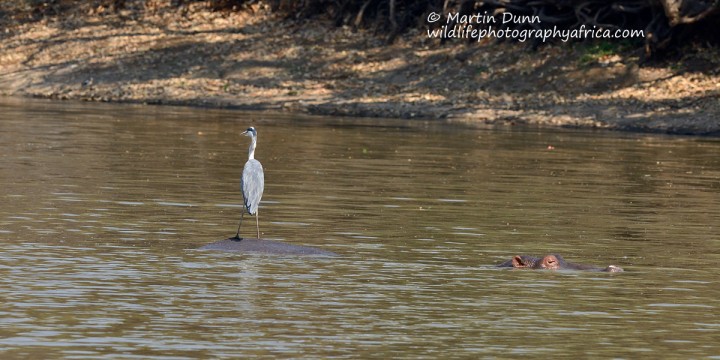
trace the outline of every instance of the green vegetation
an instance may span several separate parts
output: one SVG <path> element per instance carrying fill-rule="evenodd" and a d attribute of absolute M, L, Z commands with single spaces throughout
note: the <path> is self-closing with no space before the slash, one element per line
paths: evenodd
<path fill-rule="evenodd" d="M 579 61 L 581 65 L 587 65 L 596 62 L 602 58 L 617 55 L 621 55 L 635 48 L 638 45 L 628 41 L 614 41 L 602 40 L 600 41 L 584 45 L 584 53 L 580 56 Z"/>

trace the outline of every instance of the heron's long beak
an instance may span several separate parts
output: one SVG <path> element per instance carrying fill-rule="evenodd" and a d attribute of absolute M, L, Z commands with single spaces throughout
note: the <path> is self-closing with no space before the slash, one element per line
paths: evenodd
<path fill-rule="evenodd" d="M 241 135 L 244 135 L 248 133 L 247 129 L 246 131 L 242 132 Z"/>

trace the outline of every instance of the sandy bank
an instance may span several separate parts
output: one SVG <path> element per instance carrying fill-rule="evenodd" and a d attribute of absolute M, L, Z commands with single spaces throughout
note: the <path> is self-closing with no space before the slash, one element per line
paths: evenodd
<path fill-rule="evenodd" d="M 198 7 L 184 13 L 170 11 L 109 13 L 101 11 L 7 27 L 0 38 L 0 94 L 80 100 L 209 106 L 285 111 L 315 114 L 407 118 L 439 118 L 479 124 L 514 123 L 588 127 L 688 134 L 720 134 L 720 53 L 712 49 L 695 49 L 669 63 L 639 66 L 632 50 L 595 56 L 589 44 L 556 44 L 531 52 L 522 44 L 488 44 L 441 43 L 427 37 L 426 28 L 404 35 L 390 46 L 371 33 L 330 26 L 321 22 L 301 24 L 282 20 L 259 9 L 256 13 L 218 13 Z"/>

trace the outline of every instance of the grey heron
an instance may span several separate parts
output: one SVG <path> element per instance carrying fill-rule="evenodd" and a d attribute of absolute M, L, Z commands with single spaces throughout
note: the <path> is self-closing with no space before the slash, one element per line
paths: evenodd
<path fill-rule="evenodd" d="M 264 173 L 263 168 L 260 162 L 254 158 L 257 141 L 257 132 L 254 127 L 250 127 L 241 134 L 251 137 L 251 143 L 249 147 L 248 160 L 245 164 L 243 169 L 241 181 L 241 189 L 244 200 L 244 207 L 242 211 L 237 233 L 236 238 L 240 239 L 240 229 L 245 210 L 251 215 L 254 215 L 256 219 L 257 237 L 259 240 L 260 236 L 258 213 L 258 209 L 264 188 Z"/>

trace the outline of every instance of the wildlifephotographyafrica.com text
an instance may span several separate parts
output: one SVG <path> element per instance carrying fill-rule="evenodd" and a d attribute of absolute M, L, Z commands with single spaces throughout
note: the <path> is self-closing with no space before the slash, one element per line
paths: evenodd
<path fill-rule="evenodd" d="M 508 25 L 531 24 L 540 24 L 540 17 L 536 15 L 517 15 L 507 12 L 496 14 L 490 14 L 486 13 L 482 14 L 461 15 L 457 13 L 449 13 L 443 25 L 438 28 L 426 30 L 429 38 L 452 39 L 475 39 L 479 41 L 486 38 L 513 39 L 522 42 L 532 39 L 539 39 L 543 42 L 552 39 L 559 39 L 564 42 L 574 39 L 624 39 L 645 37 L 644 30 L 613 29 L 593 27 L 583 25 L 574 29 L 561 29 L 556 26 L 549 28 L 515 29 L 507 28 Z M 427 18 L 428 23 L 436 23 L 442 19 L 442 15 L 433 11 Z"/>

